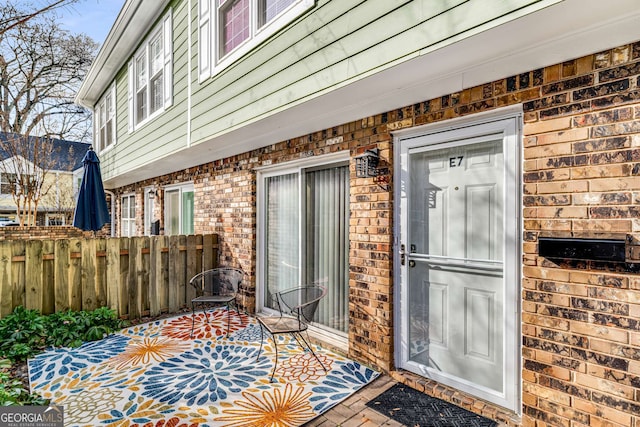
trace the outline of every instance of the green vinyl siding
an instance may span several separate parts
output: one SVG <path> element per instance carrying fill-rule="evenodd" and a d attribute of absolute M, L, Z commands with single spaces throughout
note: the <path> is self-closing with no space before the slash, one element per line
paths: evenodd
<path fill-rule="evenodd" d="M 173 105 L 160 115 L 128 134 L 128 80 L 126 65 L 117 75 L 117 113 L 118 133 L 117 146 L 106 152 L 103 158 L 106 179 L 131 171 L 194 145 L 205 143 L 218 136 L 304 102 L 398 64 L 551 4 L 559 0 L 319 0 L 311 9 L 235 62 L 222 70 L 214 70 L 213 77 L 198 82 L 198 0 L 173 0 L 170 5 L 173 9 Z M 191 19 L 191 40 L 189 40 L 189 19 Z M 189 99 L 189 78 L 192 92 Z"/>
<path fill-rule="evenodd" d="M 450 39 L 455 40 L 467 31 L 478 31 L 514 11 L 533 4 L 535 0 L 503 1 L 400 1 L 378 0 L 356 1 L 322 1 L 304 18 L 279 33 L 272 39 L 255 49 L 231 67 L 207 81 L 193 94 L 192 117 L 193 142 L 225 133 L 229 129 L 296 105 L 313 97 L 344 85 L 447 43 Z"/>

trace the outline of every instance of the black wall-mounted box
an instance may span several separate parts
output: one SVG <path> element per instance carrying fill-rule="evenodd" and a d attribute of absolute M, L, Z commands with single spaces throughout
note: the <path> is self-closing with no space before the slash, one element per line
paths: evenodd
<path fill-rule="evenodd" d="M 576 260 L 598 261 L 621 262 L 625 262 L 625 240 L 612 239 L 567 238 L 539 237 L 539 255 L 548 258 Z"/>

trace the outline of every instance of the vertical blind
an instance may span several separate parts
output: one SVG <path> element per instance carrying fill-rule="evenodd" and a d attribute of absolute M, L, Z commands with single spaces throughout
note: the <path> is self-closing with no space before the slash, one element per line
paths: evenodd
<path fill-rule="evenodd" d="M 348 273 L 349 175 L 348 166 L 340 166 L 306 173 L 306 238 L 305 265 L 306 281 L 310 283 L 317 282 L 325 284 L 328 288 L 328 294 L 319 304 L 315 321 L 330 328 L 347 333 L 348 313 Z"/>
<path fill-rule="evenodd" d="M 266 203 L 265 210 L 266 221 L 265 240 L 265 306 L 274 308 L 270 296 L 279 290 L 307 283 L 320 283 L 328 287 L 328 295 L 322 300 L 314 320 L 319 324 L 338 331 L 347 332 L 348 322 L 348 270 L 349 174 L 348 165 L 303 171 L 301 174 L 295 173 L 265 178 Z M 303 187 L 303 201 L 299 200 Z"/>
<path fill-rule="evenodd" d="M 298 173 L 266 178 L 266 245 L 265 262 L 266 266 L 265 277 L 265 296 L 264 305 L 271 308 L 275 308 L 270 298 L 275 292 L 296 286 L 300 283 L 299 260 L 299 196 Z"/>

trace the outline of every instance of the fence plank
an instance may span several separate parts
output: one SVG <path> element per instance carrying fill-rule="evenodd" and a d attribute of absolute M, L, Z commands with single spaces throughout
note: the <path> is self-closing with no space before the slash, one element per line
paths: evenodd
<path fill-rule="evenodd" d="M 192 299 L 196 297 L 195 287 L 188 285 L 190 279 L 198 273 L 198 259 L 197 252 L 198 254 L 197 243 L 197 235 L 187 235 L 186 262 L 186 290 L 185 301 L 188 305 Z"/>
<path fill-rule="evenodd" d="M 102 238 L 95 239 L 96 245 L 94 256 L 96 270 L 95 275 L 96 279 L 95 283 L 96 287 L 96 303 L 98 307 L 103 307 L 107 306 L 107 293 L 106 270 L 106 239 Z"/>
<path fill-rule="evenodd" d="M 42 279 L 43 271 L 42 246 L 42 241 L 36 240 L 31 240 L 26 242 L 25 255 L 25 288 L 26 292 L 25 307 L 31 309 L 42 310 L 43 302 L 43 283 Z"/>
<path fill-rule="evenodd" d="M 120 270 L 120 239 L 110 238 L 106 240 L 106 273 L 107 295 L 107 305 L 118 313 L 123 313 L 125 306 L 120 296 L 121 279 Z"/>
<path fill-rule="evenodd" d="M 178 244 L 180 249 L 179 254 L 179 260 L 176 266 L 176 274 L 178 281 L 174 284 L 177 288 L 178 308 L 185 306 L 186 302 L 186 287 L 187 283 L 190 278 L 186 278 L 187 251 L 186 249 L 187 241 L 187 235 L 179 235 L 178 238 Z"/>
<path fill-rule="evenodd" d="M 81 268 L 82 310 L 86 310 L 89 311 L 97 308 L 96 275 L 96 243 L 95 239 L 83 239 L 81 242 Z"/>
<path fill-rule="evenodd" d="M 70 262 L 69 271 L 69 298 L 70 310 L 77 311 L 82 309 L 82 288 L 83 286 L 81 258 L 82 248 L 80 239 L 69 239 Z M 79 256 L 74 256 L 75 253 Z"/>
<path fill-rule="evenodd" d="M 130 241 L 128 238 L 119 238 L 120 246 L 120 298 L 122 310 L 120 313 L 121 316 L 125 316 L 129 318 L 130 311 L 129 310 L 129 293 L 128 289 L 129 271 L 129 258 L 128 254 Z"/>
<path fill-rule="evenodd" d="M 0 244 L 0 317 L 10 314 L 13 310 L 12 291 L 12 250 L 11 243 L 7 241 L 2 241 Z"/>
<path fill-rule="evenodd" d="M 214 249 L 213 251 L 214 243 L 214 235 L 203 235 L 203 270 L 211 269 L 217 266 L 217 258 L 214 258 Z"/>
<path fill-rule="evenodd" d="M 162 267 L 162 243 L 160 239 L 156 238 L 152 238 L 150 241 L 149 268 L 149 306 L 150 316 L 157 316 L 161 311 L 162 306 L 161 299 Z"/>
<path fill-rule="evenodd" d="M 55 253 L 54 267 L 55 285 L 54 295 L 55 301 L 55 311 L 64 311 L 70 309 L 69 280 L 70 252 L 69 247 L 69 241 L 65 239 L 55 240 L 54 254 Z"/>
<path fill-rule="evenodd" d="M 161 256 L 161 260 L 162 266 L 161 266 L 160 289 L 160 305 L 161 311 L 169 311 L 168 306 L 169 308 L 169 267 L 170 263 L 169 252 L 169 240 L 168 236 L 159 236 L 158 238 L 160 245 L 162 249 Z"/>
<path fill-rule="evenodd" d="M 147 235 L 139 238 L 141 243 L 141 252 L 139 270 L 139 287 L 140 291 L 141 307 L 142 312 L 148 314 L 150 309 L 149 292 L 149 261 L 150 239 Z"/>
<path fill-rule="evenodd" d="M 42 277 L 42 285 L 43 293 L 42 312 L 44 314 L 50 314 L 55 312 L 55 280 L 54 249 L 55 241 L 51 240 L 42 240 L 42 254 L 43 258 L 42 265 L 43 272 Z"/>
<path fill-rule="evenodd" d="M 138 246 L 139 242 L 138 238 L 129 238 L 129 252 L 128 256 L 129 260 L 129 272 L 127 280 L 128 298 L 129 318 L 136 318 L 140 317 L 141 310 L 139 304 L 139 297 L 138 264 L 137 258 L 141 255 L 141 247 Z"/>
<path fill-rule="evenodd" d="M 177 284 L 179 280 L 178 262 L 169 262 L 168 303 L 169 312 L 176 312 L 179 306 L 178 303 L 178 291 Z M 169 236 L 169 260 L 179 260 L 180 254 L 178 245 L 179 245 L 178 236 Z"/>

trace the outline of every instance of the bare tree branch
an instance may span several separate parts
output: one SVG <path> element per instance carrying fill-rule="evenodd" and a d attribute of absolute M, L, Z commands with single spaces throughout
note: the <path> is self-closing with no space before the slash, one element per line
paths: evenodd
<path fill-rule="evenodd" d="M 49 1 L 45 7 L 32 11 L 20 9 L 11 3 L 0 1 L 0 131 L 9 137 L 0 140 L 1 160 L 0 165 L 1 181 L 6 190 L 10 190 L 22 224 L 35 225 L 37 209 L 42 200 L 49 192 L 55 180 L 47 178 L 54 167 L 59 168 L 60 153 L 56 153 L 52 138 L 80 141 L 86 141 L 91 135 L 91 125 L 90 112 L 74 104 L 73 100 L 97 50 L 97 44 L 85 34 L 73 35 L 60 28 L 54 19 L 44 13 L 77 0 L 63 0 Z"/>

